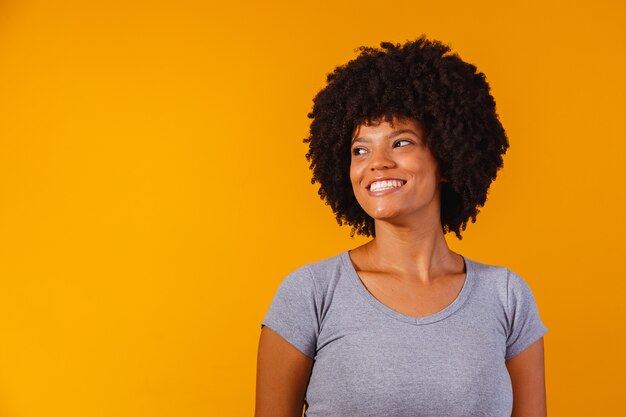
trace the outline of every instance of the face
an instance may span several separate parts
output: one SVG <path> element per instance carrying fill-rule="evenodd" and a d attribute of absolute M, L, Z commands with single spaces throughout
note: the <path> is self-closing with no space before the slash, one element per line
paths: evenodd
<path fill-rule="evenodd" d="M 356 128 L 352 138 L 351 153 L 350 178 L 356 199 L 366 213 L 376 220 L 387 220 L 405 223 L 419 221 L 440 222 L 440 200 L 439 187 L 440 179 L 436 160 L 424 140 L 424 131 L 420 123 L 412 119 L 393 119 L 392 124 L 383 120 L 376 124 L 361 124 Z"/>

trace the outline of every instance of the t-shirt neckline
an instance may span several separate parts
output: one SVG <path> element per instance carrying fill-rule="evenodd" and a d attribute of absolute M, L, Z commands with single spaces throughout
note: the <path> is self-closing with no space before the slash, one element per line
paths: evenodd
<path fill-rule="evenodd" d="M 474 273 L 472 261 L 462 255 L 465 266 L 466 275 L 462 289 L 457 296 L 451 303 L 441 310 L 432 314 L 418 318 L 405 315 L 385 305 L 370 293 L 361 280 L 350 258 L 348 249 L 341 254 L 342 265 L 356 289 L 367 302 L 386 315 L 398 320 L 415 325 L 423 325 L 437 322 L 446 318 L 461 308 L 469 296 L 474 280 Z"/>

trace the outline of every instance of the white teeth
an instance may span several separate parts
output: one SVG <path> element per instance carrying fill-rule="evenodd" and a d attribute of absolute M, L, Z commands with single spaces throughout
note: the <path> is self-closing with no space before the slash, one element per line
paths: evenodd
<path fill-rule="evenodd" d="M 384 181 L 379 181 L 372 183 L 370 187 L 370 191 L 374 192 L 386 190 L 391 188 L 395 188 L 400 187 L 404 184 L 404 181 L 396 180 L 382 180 Z"/>

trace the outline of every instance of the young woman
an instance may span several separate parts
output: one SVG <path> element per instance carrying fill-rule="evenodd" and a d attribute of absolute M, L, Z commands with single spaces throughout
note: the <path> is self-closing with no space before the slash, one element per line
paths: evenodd
<path fill-rule="evenodd" d="M 339 223 L 353 226 L 351 232 L 373 237 L 368 243 L 327 259 L 305 265 L 288 275 L 280 286 L 262 324 L 258 356 L 256 417 L 294 417 L 304 414 L 309 417 L 351 416 L 436 417 L 498 416 L 533 417 L 546 416 L 543 339 L 547 329 L 541 322 L 531 289 L 521 277 L 506 267 L 489 265 L 469 259 L 450 250 L 443 235 L 452 231 L 460 240 L 470 218 L 474 223 L 509 145 L 484 76 L 441 43 L 423 38 L 402 44 L 381 43 L 381 49 L 362 47 L 358 57 L 329 74 L 327 86 L 315 96 L 307 155 L 320 196 L 331 206 Z"/>

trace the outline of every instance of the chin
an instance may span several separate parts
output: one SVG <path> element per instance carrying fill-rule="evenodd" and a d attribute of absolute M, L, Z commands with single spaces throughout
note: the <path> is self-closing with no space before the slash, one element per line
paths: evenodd
<path fill-rule="evenodd" d="M 417 218 L 421 218 L 422 221 L 429 221 L 428 219 L 435 221 L 440 221 L 440 211 L 435 212 L 430 210 L 421 210 L 417 211 L 413 210 L 391 209 L 390 207 L 386 208 L 381 208 L 378 210 L 366 210 L 367 214 L 376 221 L 381 221 L 397 225 L 402 225 L 414 223 Z"/>
<path fill-rule="evenodd" d="M 396 211 L 386 210 L 379 210 L 375 211 L 367 212 L 369 213 L 367 214 L 375 220 L 391 220 L 391 219 L 399 217 L 400 215 L 401 214 Z"/>

